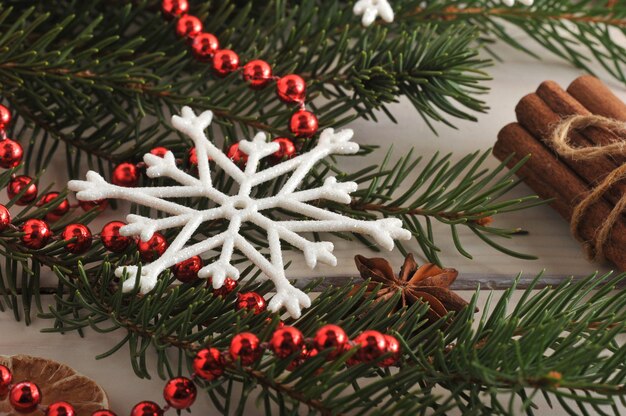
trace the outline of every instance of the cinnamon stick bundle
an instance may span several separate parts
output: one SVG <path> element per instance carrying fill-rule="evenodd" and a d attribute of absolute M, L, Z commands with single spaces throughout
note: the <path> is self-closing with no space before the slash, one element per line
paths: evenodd
<path fill-rule="evenodd" d="M 543 82 L 535 93 L 525 96 L 516 107 L 517 123 L 508 124 L 499 133 L 497 142 L 494 148 L 494 155 L 502 160 L 515 152 L 509 166 L 514 165 L 526 155 L 533 155 L 518 173 L 530 187 L 542 198 L 554 198 L 551 206 L 568 222 L 572 220 L 577 205 L 591 193 L 597 185 L 626 162 L 626 156 L 607 154 L 596 158 L 583 160 L 557 153 L 552 137 L 555 126 L 567 117 L 595 115 L 626 121 L 626 105 L 599 80 L 590 76 L 583 76 L 574 81 L 566 91 L 552 81 Z M 612 184 L 600 198 L 588 207 L 576 230 L 579 238 L 586 242 L 593 241 L 597 233 L 620 200 L 626 197 L 626 181 L 621 180 Z M 626 271 L 626 217 L 621 214 L 613 224 L 607 239 L 603 243 L 603 256 L 621 269 Z M 574 147 L 604 146 L 626 139 L 610 131 L 595 126 L 569 132 L 569 141 Z"/>

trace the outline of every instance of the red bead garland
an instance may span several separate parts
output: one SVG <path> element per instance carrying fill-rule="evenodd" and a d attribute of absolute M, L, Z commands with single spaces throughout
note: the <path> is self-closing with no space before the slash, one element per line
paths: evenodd
<path fill-rule="evenodd" d="M 15 177 L 11 179 L 7 187 L 7 193 L 9 198 L 12 199 L 16 197 L 19 193 L 26 189 L 26 190 L 22 195 L 16 202 L 17 205 L 27 205 L 36 199 L 38 191 L 37 186 L 31 177 L 25 175 L 21 175 Z"/>
<path fill-rule="evenodd" d="M 172 408 L 180 410 L 187 409 L 192 406 L 196 399 L 197 395 L 197 389 L 191 380 L 185 377 L 177 377 L 169 380 L 164 388 L 163 394 L 166 401 Z"/>
<path fill-rule="evenodd" d="M 166 238 L 160 233 L 156 232 L 148 241 L 139 241 L 137 245 L 138 250 L 140 254 L 142 261 L 147 262 L 153 261 L 162 255 L 166 251 L 168 244 Z"/>
<path fill-rule="evenodd" d="M 66 245 L 66 250 L 74 254 L 81 254 L 87 251 L 92 246 L 92 234 L 88 227 L 82 224 L 69 224 L 64 229 L 62 235 L 63 240 L 68 241 L 75 239 L 75 241 L 71 242 Z"/>
<path fill-rule="evenodd" d="M 244 332 L 233 336 L 229 350 L 229 354 L 234 361 L 241 360 L 241 365 L 251 365 L 258 359 L 261 354 L 260 342 L 257 336 L 249 332 Z"/>
<path fill-rule="evenodd" d="M 106 208 L 108 204 L 108 200 L 104 199 L 100 200 L 92 201 L 81 201 L 83 200 L 78 201 L 79 206 L 85 211 L 89 211 L 95 208 L 96 208 L 101 211 L 102 211 Z"/>
<path fill-rule="evenodd" d="M 21 236 L 21 240 L 24 245 L 25 246 L 32 249 L 39 249 L 45 246 L 51 237 L 52 233 L 48 225 L 45 221 L 38 219 L 27 219 L 22 226 L 23 235 Z"/>
<path fill-rule="evenodd" d="M 142 401 L 134 406 L 131 411 L 131 416 L 162 416 L 163 412 L 159 405 L 151 401 Z"/>
<path fill-rule="evenodd" d="M 179 37 L 191 39 L 191 51 L 196 60 L 203 62 L 211 62 L 213 70 L 218 76 L 223 77 L 239 69 L 240 65 L 240 59 L 237 53 L 228 49 L 219 49 L 219 40 L 215 35 L 208 33 L 202 33 L 202 24 L 196 16 L 188 14 L 188 3 L 180 4 L 174 0 L 169 0 L 162 3 L 162 11 L 167 19 L 179 17 L 176 26 L 176 32 Z M 242 77 L 252 89 L 259 89 L 264 87 L 272 80 L 276 79 L 276 93 L 281 100 L 287 103 L 296 103 L 300 105 L 300 110 L 292 116 L 290 123 L 290 130 L 298 137 L 312 137 L 318 131 L 318 122 L 316 117 L 311 113 L 305 110 L 306 83 L 302 77 L 296 74 L 290 74 L 280 77 L 273 76 L 272 66 L 264 60 L 254 59 L 243 65 Z"/>
<path fill-rule="evenodd" d="M 9 393 L 9 401 L 14 410 L 15 410 L 19 413 L 30 413 L 36 410 L 42 399 L 41 391 L 36 384 L 28 381 L 23 381 L 12 386 L 12 387 Z"/>
<path fill-rule="evenodd" d="M 0 204 L 0 231 L 2 231 L 6 229 L 11 223 L 11 217 L 10 213 L 7 208 L 3 205 Z"/>
<path fill-rule="evenodd" d="M 23 148 L 19 143 L 7 138 L 0 141 L 0 167 L 7 169 L 14 168 L 20 164 L 23 156 Z"/>
<path fill-rule="evenodd" d="M 224 361 L 220 351 L 215 348 L 206 348 L 199 351 L 196 355 L 193 361 L 193 367 L 195 374 L 205 380 L 210 381 L 220 377 L 224 371 Z"/>
<path fill-rule="evenodd" d="M 72 405 L 66 402 L 60 401 L 61 402 L 56 402 L 49 405 L 46 411 L 45 416 L 76 416 L 76 412 Z"/>
<path fill-rule="evenodd" d="M 180 281 L 184 283 L 188 283 L 193 281 L 198 278 L 198 273 L 203 266 L 203 262 L 200 256 L 194 256 L 175 265 L 174 268 L 174 276 Z"/>
<path fill-rule="evenodd" d="M 192 363 L 194 371 L 192 377 L 197 377 L 207 381 L 213 381 L 223 374 L 226 367 L 230 367 L 239 360 L 242 365 L 252 365 L 258 360 L 265 349 L 270 348 L 278 358 L 284 359 L 294 355 L 298 356 L 289 363 L 286 369 L 291 372 L 308 359 L 315 357 L 321 349 L 334 348 L 343 351 L 338 345 L 348 346 L 347 337 L 344 330 L 336 325 L 328 324 L 318 330 L 314 339 L 305 339 L 303 335 L 296 327 L 284 326 L 275 330 L 269 342 L 262 345 L 257 336 L 248 332 L 243 332 L 234 336 L 229 347 L 228 354 L 232 362 L 225 359 L 223 354 L 216 348 L 205 348 L 197 352 Z M 42 400 L 41 392 L 37 385 L 29 381 L 23 381 L 11 386 L 13 375 L 7 367 L 0 365 L 0 401 L 9 396 L 9 401 L 14 410 L 19 413 L 31 413 L 39 408 L 46 416 L 76 416 L 75 408 L 69 403 L 64 401 L 55 402 L 44 407 L 38 408 Z M 189 409 L 196 400 L 198 391 L 192 379 L 180 376 L 168 380 L 163 389 L 163 396 L 168 405 L 163 408 L 153 401 L 142 401 L 134 406 L 130 416 L 162 416 L 166 410 L 172 408 L 178 410 Z M 400 354 L 400 344 L 394 336 L 367 329 L 354 339 L 354 346 L 359 348 L 355 357 L 350 364 L 373 361 L 386 353 L 391 354 L 378 364 L 382 367 L 396 364 Z M 91 416 L 117 416 L 112 410 L 103 409 L 92 412 Z M 313 374 L 317 374 L 324 370 L 320 368 Z"/>

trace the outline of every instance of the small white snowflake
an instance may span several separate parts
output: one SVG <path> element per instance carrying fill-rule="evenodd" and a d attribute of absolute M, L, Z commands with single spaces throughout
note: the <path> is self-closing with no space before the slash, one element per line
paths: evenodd
<path fill-rule="evenodd" d="M 534 2 L 534 0 L 517 0 L 518 1 L 523 5 L 528 6 L 532 6 Z M 507 6 L 511 7 L 515 5 L 516 0 L 501 0 Z"/>
<path fill-rule="evenodd" d="M 387 0 L 358 0 L 353 7 L 353 13 L 358 16 L 362 14 L 362 24 L 365 26 L 370 26 L 379 15 L 385 22 L 391 23 L 394 19 L 394 12 L 390 4 Z"/>
<path fill-rule="evenodd" d="M 308 266 L 313 269 L 318 261 L 336 266 L 337 260 L 333 253 L 334 245 L 329 241 L 311 242 L 298 234 L 308 232 L 350 232 L 370 235 L 380 245 L 390 251 L 394 248 L 394 239 L 407 240 L 411 238 L 410 232 L 402 228 L 402 220 L 395 218 L 387 218 L 370 221 L 357 220 L 306 203 L 323 199 L 348 204 L 351 200 L 350 193 L 358 189 L 355 182 L 338 183 L 335 177 L 328 177 L 320 187 L 302 190 L 297 189 L 314 165 L 329 154 L 355 154 L 359 148 L 358 144 L 350 141 L 353 134 L 351 130 L 334 131 L 328 128 L 322 132 L 316 145 L 310 151 L 257 172 L 259 161 L 279 150 L 279 143 L 267 142 L 265 134 L 258 133 L 252 141 L 239 141 L 239 149 L 248 155 L 247 165 L 243 171 L 207 138 L 204 131 L 212 122 L 212 113 L 208 110 L 197 117 L 189 107 L 183 107 L 181 116 L 172 117 L 173 126 L 193 140 L 197 152 L 198 178 L 190 175 L 177 167 L 174 155 L 168 151 L 163 158 L 149 153 L 143 156 L 149 178 L 168 177 L 180 184 L 176 186 L 125 188 L 108 183 L 96 172 L 88 171 L 86 181 L 72 180 L 67 187 L 76 192 L 78 200 L 91 201 L 108 198 L 126 200 L 165 212 L 171 216 L 155 219 L 131 214 L 127 216 L 128 224 L 119 230 L 123 236 L 137 236 L 146 242 L 158 231 L 173 228 L 182 228 L 162 257 L 141 267 L 141 275 L 137 276 L 138 266 L 118 267 L 115 272 L 118 277 L 128 276 L 123 285 L 124 292 L 132 290 L 138 277 L 140 291 L 145 294 L 154 288 L 160 274 L 181 261 L 221 248 L 220 259 L 200 269 L 199 277 L 212 279 L 213 288 L 220 288 L 227 277 L 238 279 L 241 272 L 230 263 L 234 250 L 238 250 L 257 266 L 275 284 L 276 292 L 269 304 L 269 310 L 277 311 L 284 306 L 292 317 L 300 317 L 302 307 L 310 307 L 310 299 L 306 294 L 291 285 L 285 274 L 281 246 L 281 240 L 301 250 Z M 249 222 L 266 231 L 270 254 L 268 259 L 239 233 L 243 222 Z M 201 224 L 216 219 L 228 219 L 228 230 L 191 245 L 185 246 Z M 215 188 L 212 181 L 209 158 L 239 185 L 235 195 L 227 195 Z M 253 187 L 292 172 L 280 191 L 274 196 L 256 199 L 250 198 Z M 171 200 L 184 197 L 204 197 L 213 202 L 215 207 L 197 211 Z M 311 220 L 275 220 L 263 215 L 262 211 L 280 209 L 303 215 Z"/>

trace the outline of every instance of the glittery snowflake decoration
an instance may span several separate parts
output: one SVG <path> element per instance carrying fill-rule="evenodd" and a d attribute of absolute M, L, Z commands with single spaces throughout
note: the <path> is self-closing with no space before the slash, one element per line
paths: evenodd
<path fill-rule="evenodd" d="M 144 156 L 148 178 L 171 178 L 180 185 L 173 186 L 126 188 L 107 183 L 97 172 L 88 171 L 86 181 L 72 180 L 67 187 L 76 192 L 78 200 L 91 201 L 108 198 L 125 200 L 154 208 L 170 216 L 154 219 L 132 214 L 127 216 L 128 223 L 119 230 L 123 236 L 138 236 L 144 241 L 149 240 L 155 232 L 172 228 L 180 228 L 178 235 L 160 258 L 151 263 L 143 265 L 139 276 L 137 266 L 118 267 L 115 272 L 118 277 L 127 277 L 123 284 L 124 291 L 131 291 L 138 282 L 141 293 L 146 293 L 154 288 L 161 273 L 176 264 L 194 256 L 221 249 L 219 259 L 201 269 L 197 276 L 212 279 L 213 288 L 220 288 L 227 277 L 238 279 L 241 272 L 230 263 L 235 249 L 240 251 L 274 283 L 276 291 L 269 304 L 269 309 L 276 312 L 284 306 L 292 317 L 300 316 L 302 308 L 310 306 L 310 297 L 290 284 L 285 274 L 281 246 L 281 240 L 302 251 L 307 265 L 312 269 L 320 262 L 336 266 L 337 260 L 333 253 L 333 243 L 326 241 L 310 241 L 299 234 L 310 232 L 350 232 L 370 235 L 378 244 L 389 250 L 394 248 L 394 239 L 411 239 L 410 232 L 402 228 L 402 221 L 396 218 L 387 218 L 370 221 L 357 220 L 318 207 L 307 202 L 326 200 L 350 204 L 350 193 L 358 189 L 355 182 L 339 183 L 335 177 L 328 177 L 319 188 L 298 190 L 299 185 L 317 162 L 331 154 L 353 154 L 359 150 L 358 144 L 350 141 L 353 134 L 351 130 L 337 131 L 328 128 L 322 132 L 317 143 L 310 151 L 263 170 L 258 170 L 260 160 L 279 150 L 279 144 L 266 141 L 266 135 L 260 132 L 250 141 L 239 141 L 239 149 L 249 156 L 244 171 L 207 139 L 204 131 L 212 122 L 212 114 L 209 110 L 197 116 L 189 107 L 183 107 L 181 116 L 174 116 L 172 120 L 174 127 L 191 138 L 195 145 L 198 163 L 198 178 L 178 169 L 173 153 L 167 152 L 163 158 L 149 153 Z M 269 259 L 239 233 L 243 222 L 249 222 L 266 231 L 269 248 Z M 228 230 L 191 245 L 187 244 L 201 223 L 223 218 L 229 221 Z M 238 192 L 228 196 L 213 186 L 209 158 L 238 184 Z M 252 188 L 292 172 L 277 195 L 256 199 L 251 198 Z M 197 210 L 175 202 L 176 198 L 186 197 L 209 198 L 212 208 Z M 281 209 L 309 218 L 301 220 L 276 220 L 264 215 L 263 211 Z"/>
<path fill-rule="evenodd" d="M 387 0 L 358 0 L 354 5 L 353 10 L 354 14 L 362 17 L 361 21 L 364 26 L 370 26 L 376 19 L 379 15 L 385 22 L 390 23 L 394 21 L 394 12 L 390 4 Z"/>

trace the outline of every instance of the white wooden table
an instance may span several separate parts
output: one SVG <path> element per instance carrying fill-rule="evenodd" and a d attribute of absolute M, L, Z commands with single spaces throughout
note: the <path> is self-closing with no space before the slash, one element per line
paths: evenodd
<path fill-rule="evenodd" d="M 489 84 L 492 93 L 484 97 L 491 108 L 490 113 L 481 115 L 477 123 L 456 121 L 457 130 L 438 125 L 439 137 L 435 136 L 421 120 L 406 99 L 390 107 L 399 124 L 390 123 L 382 114 L 379 123 L 357 121 L 352 125 L 359 143 L 378 144 L 383 145 L 383 150 L 367 158 L 370 163 L 381 159 L 389 138 L 393 138 L 395 155 L 403 155 L 411 146 L 427 158 L 437 151 L 443 153 L 454 152 L 456 160 L 470 151 L 489 149 L 494 144 L 499 128 L 515 119 L 514 107 L 522 96 L 534 91 L 543 80 L 553 79 L 565 87 L 575 78 L 583 73 L 552 57 L 540 62 L 505 46 L 496 48 L 505 61 L 488 70 L 494 79 Z M 603 267 L 585 261 L 579 245 L 569 234 L 568 225 L 547 206 L 496 218 L 498 227 L 522 227 L 529 231 L 530 235 L 517 237 L 506 244 L 517 250 L 541 256 L 539 261 L 528 261 L 513 259 L 497 252 L 469 234 L 461 235 L 475 260 L 468 260 L 456 253 L 448 229 L 440 227 L 439 243 L 443 249 L 442 259 L 447 266 L 458 268 L 462 281 L 470 281 L 486 276 L 499 282 L 509 282 L 520 270 L 530 277 L 545 268 L 548 276 L 585 275 Z M 162 380 L 141 380 L 135 377 L 130 366 L 127 350 L 123 349 L 113 356 L 103 361 L 95 361 L 93 357 L 114 345 L 123 333 L 101 335 L 88 330 L 86 338 L 82 339 L 75 334 L 60 335 L 43 334 L 38 331 L 49 323 L 36 320 L 29 328 L 14 321 L 11 313 L 0 314 L 0 354 L 24 353 L 51 358 L 64 362 L 100 383 L 108 393 L 114 410 L 120 415 L 127 414 L 134 403 L 143 398 L 162 402 Z M 362 246 L 339 241 L 335 249 L 340 265 L 335 269 L 323 267 L 311 273 L 296 256 L 297 263 L 288 273 L 290 277 L 320 276 L 356 276 L 352 258 L 355 254 L 364 252 Z M 214 414 L 207 399 L 201 396 L 191 415 Z M 626 100 L 626 90 L 616 82 L 604 77 L 622 99 Z M 354 157 L 347 169 L 363 166 L 367 162 Z M 526 195 L 533 192 L 521 185 L 513 195 Z M 59 159 L 58 171 L 61 175 L 65 170 L 64 161 Z M 400 254 L 389 255 L 399 268 Z M 112 218 L 122 218 L 124 213 L 112 212 Z M 492 167 L 499 163 L 492 158 L 487 163 Z M 472 292 L 462 292 L 462 296 L 470 297 Z M 257 414 L 252 407 L 249 414 Z M 552 411 L 555 416 L 561 413 Z"/>

